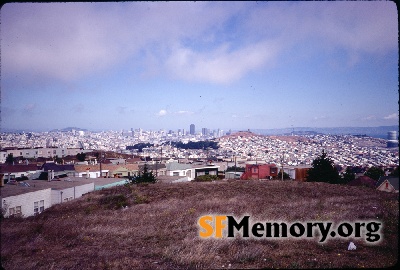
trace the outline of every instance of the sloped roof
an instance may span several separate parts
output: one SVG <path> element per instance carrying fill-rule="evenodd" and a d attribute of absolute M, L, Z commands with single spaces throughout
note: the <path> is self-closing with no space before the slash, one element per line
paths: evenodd
<path fill-rule="evenodd" d="M 192 168 L 193 167 L 189 164 L 185 164 L 174 162 L 170 162 L 172 163 L 167 163 L 166 166 L 167 170 L 170 171 L 184 170 Z"/>
<path fill-rule="evenodd" d="M 102 163 L 102 167 L 101 169 L 105 171 L 107 170 L 111 172 L 116 171 L 121 169 L 119 168 L 124 168 L 129 171 L 138 171 L 138 169 L 139 169 L 137 164 L 122 164 L 118 165 L 114 164 L 106 164 Z M 78 164 L 80 165 L 75 165 L 75 171 L 80 172 L 86 172 L 87 169 L 89 169 L 89 171 L 100 171 L 100 164 L 90 165 L 84 165 Z"/>
<path fill-rule="evenodd" d="M 353 186 L 365 186 L 373 188 L 375 188 L 376 182 L 376 181 L 371 178 L 367 176 L 361 176 L 349 182 L 348 185 Z"/>
<path fill-rule="evenodd" d="M 377 187 L 378 187 L 386 180 L 388 180 L 391 185 L 397 190 L 399 190 L 399 177 L 385 176 L 383 176 L 377 181 L 376 186 Z"/>
<path fill-rule="evenodd" d="M 115 178 L 89 178 L 89 179 L 77 177 L 68 177 L 69 181 L 66 180 L 66 177 L 64 180 L 58 181 L 34 180 L 28 180 L 24 182 L 29 184 L 29 187 L 16 185 L 6 184 L 0 190 L 0 198 L 5 198 L 10 196 L 14 196 L 22 194 L 50 188 L 52 189 L 59 190 L 72 187 L 74 186 L 78 186 L 86 184 L 94 183 L 95 186 L 104 186 L 116 182 L 121 181 L 121 179 Z"/>
<path fill-rule="evenodd" d="M 166 165 L 164 164 L 147 164 L 148 171 L 149 170 L 153 170 L 153 171 L 157 169 L 158 170 L 165 169 L 166 167 Z M 145 164 L 140 164 L 139 166 L 139 170 L 143 170 Z"/>
<path fill-rule="evenodd" d="M 14 165 L 4 164 L 5 165 L 0 165 L 0 173 L 14 173 L 21 172 L 34 171 L 39 170 L 39 167 L 35 164 L 27 164 L 21 165 L 23 164 L 18 164 Z"/>
<path fill-rule="evenodd" d="M 44 163 L 41 168 L 42 169 L 45 171 L 53 170 L 54 172 L 65 171 L 74 171 L 75 169 L 73 164 L 57 165 L 59 164 L 51 163 Z"/>
<path fill-rule="evenodd" d="M 78 172 L 86 172 L 88 170 L 93 172 L 94 171 L 100 171 L 100 166 L 99 164 L 93 165 L 75 164 L 74 167 L 75 171 Z M 102 170 L 108 170 L 105 168 L 105 164 L 102 164 Z"/>

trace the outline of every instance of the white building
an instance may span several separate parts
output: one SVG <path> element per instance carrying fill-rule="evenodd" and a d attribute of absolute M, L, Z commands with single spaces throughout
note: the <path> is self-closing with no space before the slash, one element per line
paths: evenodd
<path fill-rule="evenodd" d="M 5 163 L 6 159 L 9 154 L 12 154 L 14 158 L 22 156 L 24 158 L 36 158 L 40 157 L 47 158 L 51 158 L 57 156 L 60 158 L 67 156 L 75 156 L 79 153 L 91 152 L 92 150 L 76 148 L 28 148 L 26 149 L 12 149 L 0 151 L 0 163 Z"/>
<path fill-rule="evenodd" d="M 1 186 L 0 191 L 1 210 L 4 217 L 8 217 L 16 215 L 26 217 L 39 214 L 53 205 L 70 201 L 81 197 L 85 194 L 93 191 L 102 187 L 106 187 L 115 182 L 121 182 L 120 179 L 107 179 L 105 178 L 93 179 L 71 178 L 73 177 L 67 179 L 67 181 L 58 181 L 30 180 L 14 184 L 6 184 Z"/>

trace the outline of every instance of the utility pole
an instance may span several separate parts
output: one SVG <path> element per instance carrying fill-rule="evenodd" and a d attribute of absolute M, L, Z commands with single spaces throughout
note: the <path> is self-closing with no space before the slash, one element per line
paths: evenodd
<path fill-rule="evenodd" d="M 156 178 L 158 175 L 158 163 L 156 158 L 155 163 L 156 161 L 155 167 L 156 165 Z"/>
<path fill-rule="evenodd" d="M 283 165 L 284 161 L 284 154 L 285 156 L 284 151 L 282 157 L 281 161 L 282 171 L 281 170 L 282 174 L 282 180 L 283 182 L 283 177 L 284 169 Z"/>
<path fill-rule="evenodd" d="M 259 178 L 259 168 L 257 158 L 256 156 L 256 160 L 257 174 L 257 180 L 261 180 Z"/>
<path fill-rule="evenodd" d="M 234 178 L 235 180 L 236 178 L 236 156 L 234 156 L 235 166 L 235 170 L 234 173 L 235 171 Z"/>
<path fill-rule="evenodd" d="M 99 159 L 100 165 L 100 179 L 102 176 L 102 153 L 100 149 Z"/>

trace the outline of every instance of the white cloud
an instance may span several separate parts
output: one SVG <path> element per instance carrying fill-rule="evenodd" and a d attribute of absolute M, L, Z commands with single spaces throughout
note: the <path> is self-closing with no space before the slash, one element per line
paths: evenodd
<path fill-rule="evenodd" d="M 279 50 L 277 44 L 272 41 L 263 41 L 258 43 L 234 50 L 230 49 L 228 44 L 224 44 L 213 50 L 205 52 L 197 52 L 189 48 L 181 47 L 176 47 L 166 61 L 166 69 L 174 76 L 185 80 L 204 81 L 219 83 L 229 83 L 238 80 L 248 72 L 254 70 L 272 62 L 275 58 Z"/>
<path fill-rule="evenodd" d="M 184 38 L 197 38 L 202 37 L 205 31 L 209 31 L 212 27 L 217 28 L 230 15 L 233 8 L 220 4 L 215 5 L 207 3 L 145 3 L 140 3 L 11 3 L 4 5 L 1 11 L 2 21 L 2 44 L 1 48 L 2 56 L 2 69 L 9 72 L 34 71 L 36 75 L 67 81 L 75 80 L 90 74 L 109 69 L 144 50 L 154 43 L 161 48 L 168 48 L 170 42 Z M 198 16 L 206 12 L 208 16 Z"/>
<path fill-rule="evenodd" d="M 284 38 L 286 45 L 294 44 L 311 38 L 320 43 L 319 46 L 344 49 L 353 52 L 368 52 L 375 53 L 386 52 L 389 50 L 396 50 L 398 45 L 397 30 L 397 11 L 396 4 L 389 1 L 355 1 L 351 2 L 347 1 L 341 1 L 337 2 L 314 2 L 282 3 L 270 5 L 264 8 L 257 9 L 251 14 L 246 22 L 247 29 L 254 34 L 275 36 Z"/>
<path fill-rule="evenodd" d="M 396 113 L 392 113 L 394 114 L 391 114 L 387 116 L 384 117 L 385 120 L 394 120 L 398 119 L 398 114 Z"/>
<path fill-rule="evenodd" d="M 176 113 L 176 114 L 185 115 L 190 115 L 194 113 L 190 111 L 181 110 L 177 112 Z"/>
<path fill-rule="evenodd" d="M 377 118 L 377 117 L 373 115 L 369 115 L 369 116 L 362 118 L 362 120 L 370 121 L 371 120 L 376 120 Z"/>
<path fill-rule="evenodd" d="M 274 62 L 281 52 L 300 41 L 306 41 L 312 38 L 328 47 L 343 48 L 351 51 L 351 61 L 358 61 L 357 52 L 379 53 L 397 49 L 397 10 L 394 3 L 380 1 L 362 2 L 348 2 L 343 2 L 258 3 L 236 2 L 229 3 L 217 2 L 170 2 L 98 3 L 8 3 L 1 9 L 2 25 L 1 53 L 2 57 L 2 76 L 9 76 L 14 72 L 25 72 L 68 82 L 109 69 L 113 69 L 119 64 L 133 58 L 141 60 L 131 62 L 136 71 L 137 65 L 145 69 L 142 73 L 154 76 L 164 71 L 173 77 L 193 81 L 203 81 L 217 83 L 227 83 L 239 79 L 249 73 Z M 232 26 L 230 22 L 237 20 Z"/>
<path fill-rule="evenodd" d="M 167 111 L 163 109 L 161 110 L 157 113 L 157 116 L 161 117 L 167 115 Z"/>
<path fill-rule="evenodd" d="M 315 121 L 319 121 L 328 119 L 328 117 L 326 116 L 316 116 L 312 119 Z"/>

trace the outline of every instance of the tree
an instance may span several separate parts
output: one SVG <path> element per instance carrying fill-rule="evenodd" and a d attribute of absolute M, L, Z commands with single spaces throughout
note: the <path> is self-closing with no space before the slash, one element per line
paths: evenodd
<path fill-rule="evenodd" d="M 78 153 L 76 156 L 76 158 L 80 161 L 85 161 L 86 157 L 86 154 L 82 152 L 83 153 Z"/>
<path fill-rule="evenodd" d="M 375 180 L 379 180 L 380 177 L 384 175 L 384 171 L 381 169 L 377 167 L 374 167 L 374 166 L 370 168 L 365 172 L 364 176 L 365 175 Z"/>
<path fill-rule="evenodd" d="M 13 164 L 15 160 L 15 158 L 14 158 L 12 153 L 9 153 L 7 157 L 6 156 L 6 160 L 5 163 L 9 164 Z"/>
<path fill-rule="evenodd" d="M 399 177 L 399 166 L 398 166 L 391 172 L 390 176 Z"/>
<path fill-rule="evenodd" d="M 139 174 L 135 176 L 132 177 L 131 180 L 132 183 L 155 183 L 158 181 L 156 177 L 153 172 L 148 170 L 147 164 L 145 164 L 143 170 L 144 171 L 139 171 Z"/>
<path fill-rule="evenodd" d="M 283 179 L 286 180 L 290 179 L 290 175 L 285 172 L 283 172 Z M 282 171 L 281 169 L 276 177 L 278 180 L 281 179 L 282 179 Z"/>
<path fill-rule="evenodd" d="M 339 175 L 338 171 L 335 167 L 333 161 L 329 158 L 325 152 L 324 150 L 321 155 L 322 156 L 317 157 L 312 163 L 312 168 L 309 169 L 307 173 L 307 181 L 312 182 L 325 182 L 333 184 L 337 184 L 339 181 Z"/>
<path fill-rule="evenodd" d="M 355 174 L 352 169 L 352 168 L 348 166 L 346 169 L 345 173 L 343 175 L 342 181 L 340 181 L 344 184 L 346 184 L 355 179 Z"/>

